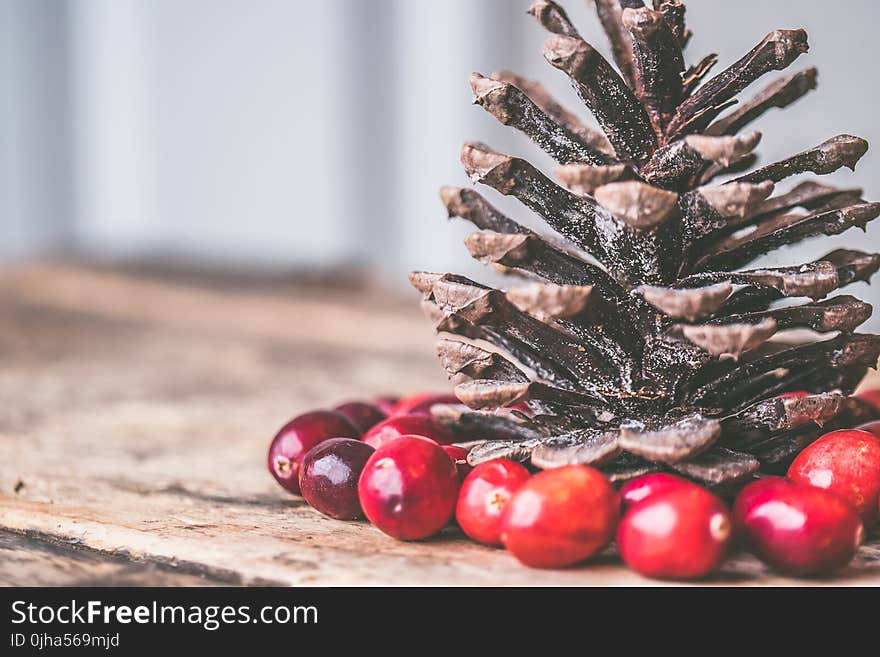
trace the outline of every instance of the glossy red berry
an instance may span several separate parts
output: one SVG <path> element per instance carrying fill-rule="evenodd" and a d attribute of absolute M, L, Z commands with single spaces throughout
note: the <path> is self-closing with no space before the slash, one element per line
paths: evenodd
<path fill-rule="evenodd" d="M 787 475 L 792 481 L 825 489 L 841 497 L 855 508 L 867 526 L 877 521 L 877 509 L 880 496 L 880 438 L 869 432 L 857 430 L 838 430 L 826 434 L 806 447 L 790 465 Z"/>
<path fill-rule="evenodd" d="M 384 533 L 402 540 L 415 540 L 428 537 L 440 531 L 452 517 L 459 486 L 458 474 L 455 465 L 443 449 L 433 441 L 419 436 L 404 436 L 377 449 L 367 462 L 360 476 L 358 490 L 361 506 L 368 519 Z"/>
<path fill-rule="evenodd" d="M 439 404 L 461 404 L 458 398 L 449 393 L 435 393 L 425 392 L 415 394 L 401 398 L 395 406 L 392 415 L 429 415 L 432 406 Z"/>
<path fill-rule="evenodd" d="M 627 482 L 621 487 L 620 492 L 622 511 L 625 512 L 633 505 L 656 494 L 684 487 L 700 487 L 692 482 L 679 476 L 667 473 L 653 473 L 638 477 Z"/>
<path fill-rule="evenodd" d="M 587 466 L 573 465 L 540 472 L 524 483 L 509 502 L 502 518 L 502 543 L 521 562 L 532 567 L 547 568 L 566 567 L 589 558 L 608 544 L 613 537 L 619 517 L 619 499 L 616 491 L 602 473 Z"/>
<path fill-rule="evenodd" d="M 732 515 L 736 537 L 747 540 L 748 529 L 746 521 L 747 514 L 754 504 L 754 500 L 761 499 L 765 490 L 772 490 L 777 486 L 790 483 L 786 478 L 779 476 L 764 476 L 743 487 L 735 499 L 732 509 Z"/>
<path fill-rule="evenodd" d="M 478 464 L 465 479 L 460 491 L 456 507 L 456 519 L 463 532 L 475 541 L 489 545 L 501 545 L 501 521 L 503 512 L 512 496 L 531 476 L 528 470 L 521 464 L 507 459 L 497 459 Z"/>
<path fill-rule="evenodd" d="M 448 444 L 454 442 L 455 438 L 449 430 L 429 416 L 423 415 L 404 415 L 400 416 L 393 416 L 374 426 L 363 436 L 362 440 L 376 449 L 378 449 L 394 439 L 407 435 L 417 435 L 427 437 L 439 444 Z"/>
<path fill-rule="evenodd" d="M 691 579 L 703 577 L 717 568 L 723 560 L 733 535 L 731 519 L 727 508 L 719 498 L 701 487 L 691 484 L 676 486 L 649 496 L 632 506 L 625 514 L 618 530 L 617 539 L 622 559 L 629 567 L 643 575 L 656 578 Z"/>
<path fill-rule="evenodd" d="M 456 465 L 457 470 L 459 474 L 459 479 L 463 482 L 465 478 L 473 469 L 466 461 L 469 450 L 464 448 L 453 445 L 443 445 L 442 448 L 453 461 Z"/>
<path fill-rule="evenodd" d="M 360 433 L 344 416 L 332 411 L 320 410 L 306 413 L 291 420 L 280 429 L 271 442 L 267 459 L 270 472 L 279 484 L 287 490 L 297 495 L 300 491 L 298 479 L 300 464 L 304 455 L 314 446 L 328 439 L 338 437 L 359 439 Z"/>
<path fill-rule="evenodd" d="M 743 489 L 734 506 L 735 521 L 752 550 L 764 561 L 782 573 L 799 576 L 826 574 L 843 567 L 852 559 L 861 541 L 863 530 L 860 518 L 853 508 L 837 496 L 822 489 L 795 483 L 781 478 L 766 478 L 753 483 Z"/>
<path fill-rule="evenodd" d="M 334 438 L 320 443 L 307 452 L 303 458 L 300 469 L 299 482 L 302 495 L 313 508 L 330 517 L 343 520 L 351 520 L 364 517 L 360 506 L 357 487 L 360 474 L 369 458 L 375 450 L 370 446 L 358 440 L 345 438 Z"/>
<path fill-rule="evenodd" d="M 352 401 L 337 406 L 333 409 L 345 417 L 363 434 L 367 432 L 370 428 L 386 419 L 387 414 L 374 405 L 369 403 L 357 401 Z"/>

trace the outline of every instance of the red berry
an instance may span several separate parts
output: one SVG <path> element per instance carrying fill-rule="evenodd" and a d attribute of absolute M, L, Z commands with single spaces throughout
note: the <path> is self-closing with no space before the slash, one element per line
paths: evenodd
<path fill-rule="evenodd" d="M 463 482 L 465 478 L 473 469 L 467 462 L 467 456 L 469 452 L 467 449 L 453 445 L 443 445 L 442 448 L 453 461 L 456 465 L 459 476 L 459 480 Z"/>
<path fill-rule="evenodd" d="M 452 517 L 459 486 L 458 475 L 455 465 L 441 447 L 434 442 L 421 436 L 404 436 L 377 449 L 367 462 L 362 472 L 358 486 L 359 499 L 364 512 L 370 521 L 384 533 L 402 540 L 413 540 L 425 538 L 439 532 Z"/>
<path fill-rule="evenodd" d="M 707 490 L 686 482 L 685 486 L 679 485 L 654 494 L 633 505 L 623 517 L 617 535 L 621 556 L 628 566 L 645 576 L 659 578 L 691 579 L 702 577 L 716 569 L 723 560 L 733 532 L 729 512 L 722 501 Z"/>
<path fill-rule="evenodd" d="M 532 477 L 514 494 L 503 515 L 501 538 L 504 545 L 518 560 L 529 566 L 543 568 L 565 567 L 587 559 L 608 544 L 613 537 L 619 517 L 619 497 L 603 473 L 587 466 L 574 465 L 543 471 Z"/>
<path fill-rule="evenodd" d="M 880 411 L 880 388 L 876 388 L 874 389 L 870 389 L 858 392 L 855 396 L 871 405 Z"/>
<path fill-rule="evenodd" d="M 880 438 L 880 420 L 876 420 L 857 426 L 856 428 L 857 430 L 866 431 L 873 434 L 879 438 Z"/>
<path fill-rule="evenodd" d="M 857 430 L 838 430 L 826 434 L 805 448 L 790 465 L 787 475 L 792 481 L 825 489 L 839 496 L 854 507 L 867 526 L 877 520 L 877 508 L 880 497 L 880 438 L 869 432 Z"/>
<path fill-rule="evenodd" d="M 405 435 L 418 435 L 426 437 L 439 444 L 448 444 L 454 442 L 455 438 L 449 430 L 429 416 L 423 415 L 404 415 L 391 417 L 373 427 L 363 436 L 362 440 L 373 447 L 378 449 L 393 440 Z"/>
<path fill-rule="evenodd" d="M 667 473 L 653 473 L 638 477 L 627 482 L 621 487 L 620 492 L 622 511 L 626 512 L 631 506 L 651 496 L 671 490 L 686 487 L 700 487 L 695 484 L 679 476 Z"/>
<path fill-rule="evenodd" d="M 529 471 L 522 464 L 506 459 L 496 459 L 479 464 L 465 479 L 460 491 L 456 508 L 456 520 L 461 528 L 469 537 L 478 542 L 490 545 L 501 545 L 501 521 L 503 512 L 512 496 L 530 477 Z"/>
<path fill-rule="evenodd" d="M 271 473 L 282 487 L 295 494 L 299 494 L 300 490 L 298 480 L 299 468 L 303 457 L 312 447 L 325 440 L 336 437 L 359 438 L 359 432 L 344 416 L 332 411 L 320 410 L 306 413 L 291 420 L 280 429 L 271 442 L 268 455 L 268 466 Z"/>
<path fill-rule="evenodd" d="M 358 480 L 365 464 L 375 450 L 361 441 L 347 438 L 328 439 L 317 445 L 307 452 L 303 458 L 299 475 L 299 483 L 302 495 L 311 506 L 326 515 L 336 519 L 349 520 L 363 517 L 357 490 Z"/>
<path fill-rule="evenodd" d="M 355 401 L 351 401 L 337 406 L 333 409 L 348 419 L 362 434 L 367 432 L 373 426 L 386 419 L 387 415 L 375 405 L 363 402 Z"/>
<path fill-rule="evenodd" d="M 430 415 L 430 411 L 431 407 L 437 404 L 460 404 L 461 402 L 454 395 L 446 393 L 430 393 L 426 392 L 411 395 L 400 399 L 394 408 L 392 415 Z"/>
<path fill-rule="evenodd" d="M 385 396 L 381 397 L 378 397 L 372 400 L 372 404 L 376 406 L 386 417 L 391 416 L 394 412 L 395 407 L 399 401 L 399 398 L 392 396 Z"/>
<path fill-rule="evenodd" d="M 762 560 L 783 573 L 801 576 L 829 573 L 846 565 L 853 557 L 861 540 L 863 531 L 860 519 L 851 506 L 835 495 L 819 488 L 797 484 L 781 478 L 766 478 L 746 486 L 737 498 L 734 508 L 736 522 L 753 550 Z"/>
<path fill-rule="evenodd" d="M 754 500 L 759 499 L 765 490 L 771 490 L 775 487 L 789 483 L 788 480 L 780 476 L 766 476 L 752 482 L 743 488 L 739 493 L 736 498 L 732 509 L 735 533 L 739 537 L 746 538 L 748 534 L 748 527 L 746 521 L 747 514 L 754 504 Z"/>
<path fill-rule="evenodd" d="M 797 398 L 806 397 L 810 395 L 810 393 L 806 391 L 794 391 L 790 392 L 782 393 L 776 397 L 780 399 L 793 398 Z"/>

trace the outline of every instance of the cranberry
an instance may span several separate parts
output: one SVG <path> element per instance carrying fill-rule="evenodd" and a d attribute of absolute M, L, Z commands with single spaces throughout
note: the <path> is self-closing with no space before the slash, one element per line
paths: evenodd
<path fill-rule="evenodd" d="M 522 465 L 509 459 L 496 459 L 479 464 L 465 479 L 460 491 L 456 508 L 456 520 L 461 528 L 469 537 L 478 542 L 490 545 L 501 545 L 501 523 L 502 513 L 513 495 L 530 477 L 530 472 Z"/>
<path fill-rule="evenodd" d="M 745 486 L 734 504 L 735 520 L 754 552 L 764 561 L 783 573 L 802 576 L 829 573 L 847 564 L 852 558 L 861 540 L 863 529 L 858 515 L 851 506 L 835 495 L 819 488 L 797 484 L 781 478 L 766 478 Z"/>
<path fill-rule="evenodd" d="M 589 558 L 609 543 L 613 537 L 619 517 L 619 499 L 616 491 L 602 473 L 588 466 L 574 465 L 540 472 L 524 483 L 509 502 L 502 518 L 501 539 L 506 548 L 519 560 L 529 566 L 542 568 L 565 567 Z"/>
<path fill-rule="evenodd" d="M 783 393 L 778 395 L 777 398 L 781 399 L 794 398 L 799 398 L 806 397 L 810 395 L 810 393 L 806 391 L 794 391 L 790 392 Z"/>
<path fill-rule="evenodd" d="M 439 404 L 461 404 L 458 398 L 451 394 L 437 393 L 418 393 L 403 398 L 395 405 L 393 415 L 430 415 L 430 410 L 432 406 Z"/>
<path fill-rule="evenodd" d="M 826 434 L 805 448 L 790 465 L 787 475 L 792 481 L 825 489 L 841 497 L 855 508 L 867 526 L 877 519 L 878 499 L 880 495 L 880 438 L 866 431 L 854 430 L 838 430 Z"/>
<path fill-rule="evenodd" d="M 319 443 L 333 437 L 358 438 L 360 433 L 344 416 L 332 411 L 320 410 L 306 413 L 291 420 L 280 429 L 271 442 L 268 455 L 268 466 L 271 473 L 281 486 L 295 494 L 299 494 L 300 490 L 298 481 L 299 467 L 302 459 L 306 452 Z"/>
<path fill-rule="evenodd" d="M 375 450 L 370 446 L 358 440 L 343 438 L 325 440 L 311 449 L 303 457 L 299 475 L 299 484 L 303 496 L 311 506 L 327 516 L 342 520 L 349 520 L 364 517 L 359 502 L 357 487 L 360 474 L 369 458 Z"/>
<path fill-rule="evenodd" d="M 629 567 L 645 576 L 659 578 L 691 579 L 702 577 L 716 569 L 723 560 L 732 536 L 731 520 L 727 508 L 719 498 L 701 487 L 686 482 L 683 486 L 679 485 L 653 494 L 632 506 L 621 522 L 617 536 L 621 557 Z"/>
<path fill-rule="evenodd" d="M 684 487 L 700 487 L 695 484 L 679 476 L 667 473 L 653 473 L 638 477 L 627 482 L 621 487 L 620 492 L 622 509 L 625 513 L 633 505 L 656 494 Z"/>
<path fill-rule="evenodd" d="M 333 409 L 348 419 L 362 434 L 367 432 L 373 426 L 386 419 L 387 415 L 375 405 L 363 402 L 355 401 L 351 401 L 337 406 Z"/>
<path fill-rule="evenodd" d="M 374 426 L 363 436 L 362 440 L 377 449 L 395 439 L 405 435 L 418 435 L 426 437 L 439 444 L 448 444 L 454 442 L 455 438 L 452 433 L 441 424 L 429 416 L 421 415 L 404 415 L 392 417 Z"/>
<path fill-rule="evenodd" d="M 782 476 L 765 476 L 754 481 L 742 488 L 736 498 L 732 509 L 735 532 L 738 537 L 745 539 L 747 538 L 748 530 L 746 519 L 747 513 L 754 504 L 754 500 L 758 499 L 763 495 L 765 490 L 771 490 L 782 484 L 791 483 Z"/>
<path fill-rule="evenodd" d="M 874 389 L 870 389 L 858 392 L 855 396 L 866 402 L 874 407 L 880 412 L 880 388 L 876 388 Z"/>
<path fill-rule="evenodd" d="M 880 420 L 875 420 L 858 426 L 856 428 L 857 430 L 866 431 L 873 434 L 879 438 L 880 438 Z"/>
<path fill-rule="evenodd" d="M 399 397 L 389 396 L 385 396 L 381 397 L 378 397 L 372 400 L 372 404 L 376 406 L 386 417 L 390 416 L 394 413 L 394 409 L 399 401 Z"/>
<path fill-rule="evenodd" d="M 459 480 L 463 482 L 465 478 L 473 469 L 467 462 L 467 456 L 469 452 L 467 449 L 453 445 L 443 445 L 442 448 L 453 461 L 456 465 L 459 476 Z"/>
<path fill-rule="evenodd" d="M 362 472 L 358 486 L 359 499 L 364 512 L 371 522 L 384 533 L 402 540 L 413 540 L 425 538 L 438 532 L 447 524 L 453 513 L 459 486 L 458 475 L 455 465 L 441 447 L 431 440 L 420 436 L 403 436 L 377 449 L 367 462 Z"/>

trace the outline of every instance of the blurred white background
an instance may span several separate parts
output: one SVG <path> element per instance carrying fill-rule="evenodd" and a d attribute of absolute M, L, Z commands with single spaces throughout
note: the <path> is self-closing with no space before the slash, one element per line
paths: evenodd
<path fill-rule="evenodd" d="M 509 68 L 543 80 L 567 105 L 579 107 L 562 74 L 544 63 L 540 50 L 545 33 L 525 11 L 529 0 L 69 0 L 0 0 L 2 106 L 0 112 L 2 258 L 10 260 L 57 254 L 93 257 L 162 257 L 225 267 L 297 270 L 302 268 L 364 266 L 401 285 L 409 268 L 477 270 L 461 245 L 467 226 L 447 223 L 435 192 L 441 184 L 468 184 L 457 162 L 461 141 L 474 137 L 547 167 L 550 163 L 528 141 L 470 104 L 468 73 Z M 693 0 L 687 20 L 695 35 L 688 49 L 689 63 L 712 50 L 721 54 L 718 71 L 742 55 L 774 27 L 807 27 L 813 49 L 794 66 L 819 65 L 819 89 L 785 112 L 771 111 L 755 126 L 765 133 L 762 162 L 782 157 L 844 131 L 879 142 L 876 36 L 880 4 L 874 1 Z M 880 225 L 858 232 L 780 252 L 774 259 L 791 263 L 819 255 L 844 242 L 866 249 L 880 246 Z M 880 155 L 871 150 L 854 174 L 840 173 L 831 180 L 864 186 L 868 197 L 880 198 Z M 563 2 L 587 39 L 604 49 L 606 45 L 587 0 Z M 530 221 L 521 208 L 488 190 L 486 195 L 519 219 Z"/>

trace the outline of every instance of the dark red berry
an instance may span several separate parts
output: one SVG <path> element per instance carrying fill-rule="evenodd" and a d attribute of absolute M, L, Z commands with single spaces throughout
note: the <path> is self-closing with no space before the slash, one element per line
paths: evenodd
<path fill-rule="evenodd" d="M 869 432 L 857 430 L 838 430 L 826 434 L 806 447 L 790 465 L 787 475 L 792 481 L 825 489 L 839 496 L 853 506 L 867 526 L 875 522 L 878 516 L 877 508 L 880 497 L 880 438 Z"/>
<path fill-rule="evenodd" d="M 684 487 L 699 487 L 694 483 L 679 476 L 667 473 L 653 473 L 638 477 L 627 482 L 621 487 L 620 492 L 622 511 L 625 512 L 633 505 L 656 494 Z"/>
<path fill-rule="evenodd" d="M 447 393 L 434 393 L 427 392 L 414 394 L 403 398 L 395 405 L 392 415 L 430 415 L 431 407 L 438 404 L 460 404 L 461 402 L 454 395 Z"/>
<path fill-rule="evenodd" d="M 452 517 L 459 486 L 458 474 L 455 465 L 443 449 L 433 441 L 419 436 L 403 436 L 377 449 L 365 465 L 358 484 L 359 499 L 364 512 L 371 522 L 384 533 L 402 540 L 415 540 L 428 537 L 440 531 Z"/>
<path fill-rule="evenodd" d="M 497 459 L 482 463 L 475 467 L 465 479 L 460 490 L 456 508 L 456 519 L 463 532 L 475 541 L 489 545 L 501 545 L 501 520 L 504 510 L 512 496 L 531 476 L 528 470 L 521 464 L 507 459 Z"/>
<path fill-rule="evenodd" d="M 391 417 L 373 427 L 363 436 L 362 440 L 373 447 L 378 449 L 393 440 L 406 435 L 418 435 L 426 437 L 439 444 L 448 444 L 454 442 L 455 438 L 449 430 L 429 416 L 423 415 L 403 415 Z"/>
<path fill-rule="evenodd" d="M 588 466 L 574 465 L 540 472 L 523 484 L 509 502 L 503 515 L 501 536 L 503 544 L 521 562 L 532 567 L 547 568 L 566 567 L 589 558 L 609 543 L 613 537 L 619 517 L 619 500 L 617 492 L 602 473 Z"/>
<path fill-rule="evenodd" d="M 357 487 L 360 474 L 369 458 L 375 450 L 370 446 L 358 440 L 345 438 L 336 438 L 327 440 L 315 446 L 304 455 L 300 468 L 299 481 L 301 493 L 308 503 L 317 510 L 330 517 L 342 520 L 350 520 L 364 517 L 360 506 Z"/>
<path fill-rule="evenodd" d="M 686 482 L 684 486 L 680 485 L 649 496 L 632 506 L 624 516 L 618 529 L 617 540 L 622 558 L 629 567 L 645 576 L 657 578 L 692 579 L 702 577 L 716 569 L 723 560 L 733 534 L 729 512 L 724 504 L 719 498 L 703 488 Z"/>
<path fill-rule="evenodd" d="M 372 400 L 372 404 L 374 405 L 387 417 L 392 415 L 396 406 L 399 401 L 399 397 L 389 396 L 384 396 L 382 397 L 378 397 Z"/>
<path fill-rule="evenodd" d="M 453 461 L 456 465 L 457 470 L 459 474 L 459 479 L 463 482 L 465 478 L 473 469 L 466 461 L 469 450 L 453 445 L 443 445 L 442 448 Z"/>
<path fill-rule="evenodd" d="M 387 415 L 376 406 L 368 403 L 357 401 L 352 401 L 337 406 L 333 409 L 348 419 L 362 434 L 367 432 L 372 427 L 387 418 Z"/>
<path fill-rule="evenodd" d="M 857 426 L 856 429 L 859 430 L 866 431 L 873 434 L 879 438 L 880 438 L 880 420 L 876 420 Z"/>
<path fill-rule="evenodd" d="M 839 497 L 823 489 L 791 482 L 781 478 L 766 478 L 753 483 L 743 489 L 734 506 L 735 521 L 753 551 L 764 561 L 782 573 L 799 576 L 827 574 L 844 566 L 852 559 L 861 541 L 863 530 L 861 521 L 854 509 Z"/>
<path fill-rule="evenodd" d="M 777 476 L 766 476 L 752 482 L 743 488 L 736 497 L 732 510 L 732 514 L 736 536 L 746 540 L 748 532 L 748 528 L 745 520 L 747 512 L 752 508 L 755 500 L 760 498 L 765 489 L 770 490 L 779 485 L 780 483 L 784 485 L 790 482 L 783 477 Z"/>
<path fill-rule="evenodd" d="M 300 490 L 298 479 L 299 469 L 302 458 L 312 447 L 330 438 L 341 437 L 358 439 L 361 433 L 345 417 L 333 411 L 320 410 L 306 413 L 291 420 L 280 429 L 271 442 L 268 455 L 268 466 L 271 473 L 281 486 L 292 493 L 299 494 Z"/>

